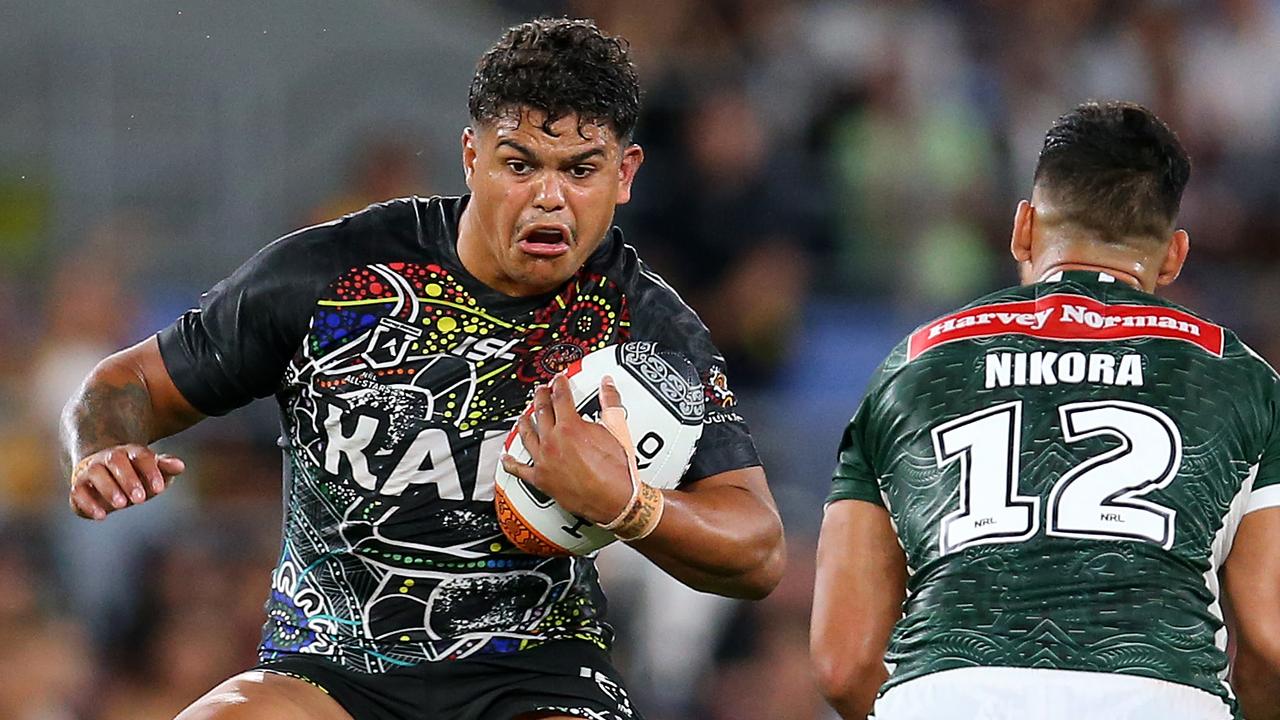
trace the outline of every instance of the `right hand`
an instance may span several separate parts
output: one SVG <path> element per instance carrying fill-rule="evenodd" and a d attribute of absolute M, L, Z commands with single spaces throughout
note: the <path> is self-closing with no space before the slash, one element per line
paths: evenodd
<path fill-rule="evenodd" d="M 185 471 L 185 463 L 176 456 L 156 453 L 147 446 L 138 444 L 123 444 L 101 450 L 80 460 L 72 474 L 69 504 L 76 514 L 86 519 L 102 520 L 111 512 L 132 505 L 140 504 L 164 491 L 173 477 Z"/>

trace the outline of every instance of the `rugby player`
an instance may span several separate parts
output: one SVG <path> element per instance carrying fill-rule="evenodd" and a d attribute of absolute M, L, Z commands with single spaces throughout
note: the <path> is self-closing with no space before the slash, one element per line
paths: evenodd
<path fill-rule="evenodd" d="M 823 692 L 844 718 L 931 718 L 1097 718 L 1146 720 L 1276 717 L 1280 696 L 1267 694 L 1280 663 L 1280 387 L 1275 371 L 1228 330 L 1151 293 L 1176 279 L 1188 253 L 1188 235 L 1174 225 L 1191 164 L 1175 135 L 1149 111 L 1132 103 L 1085 103 L 1059 119 L 1048 132 L 1036 168 L 1031 199 L 1017 206 L 1011 246 L 1024 285 L 993 293 L 916 330 L 887 356 L 843 437 L 820 538 L 811 645 Z M 1229 683 L 1225 616 L 1234 618 L 1236 684 Z"/>
<path fill-rule="evenodd" d="M 216 687 L 180 715 L 183 720 L 324 718 L 506 720 L 513 718 L 639 719 L 608 657 L 612 636 L 591 557 L 540 557 L 519 552 L 500 532 L 493 504 L 495 470 L 503 458 L 503 437 L 532 398 L 539 409 L 537 471 L 525 476 L 567 509 L 596 524 L 607 524 L 633 505 L 658 524 L 632 546 L 684 583 L 700 590 L 745 598 L 762 598 L 778 583 L 783 564 L 782 529 L 752 439 L 734 407 L 722 360 L 700 320 L 611 227 L 615 206 L 627 202 L 644 153 L 631 139 L 639 110 L 639 86 L 624 40 L 602 34 L 591 21 L 539 20 L 513 27 L 481 58 L 469 94 L 471 126 L 462 133 L 462 160 L 469 196 L 398 199 L 287 236 L 267 246 L 160 334 L 101 362 L 67 406 L 65 444 L 75 463 L 69 502 L 78 514 L 93 519 L 148 500 L 185 468 L 180 458 L 153 452 L 148 443 L 270 394 L 280 403 L 285 473 L 284 538 L 269 594 L 259 666 Z M 679 489 L 645 495 L 645 506 L 634 505 L 626 453 L 605 427 L 576 417 L 561 370 L 587 352 L 624 340 L 651 340 L 686 354 L 700 371 L 708 403 L 703 436 Z"/>

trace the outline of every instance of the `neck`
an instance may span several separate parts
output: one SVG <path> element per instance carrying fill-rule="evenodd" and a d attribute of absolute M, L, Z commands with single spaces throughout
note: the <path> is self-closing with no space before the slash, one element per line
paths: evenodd
<path fill-rule="evenodd" d="M 463 209 L 458 225 L 457 252 L 464 268 L 478 279 L 483 279 L 478 271 L 481 263 L 478 254 L 482 252 L 481 243 L 477 242 L 479 237 L 480 230 L 476 225 L 475 215 L 471 211 L 471 204 L 469 203 Z"/>
<path fill-rule="evenodd" d="M 463 268 L 474 277 L 485 285 L 500 292 L 511 295 L 510 290 L 493 271 L 494 264 L 487 253 L 487 248 L 483 238 L 484 228 L 480 226 L 475 214 L 471 212 L 472 206 L 469 202 L 464 208 L 458 226 L 457 253 Z"/>
<path fill-rule="evenodd" d="M 1032 279 L 1037 281 L 1059 271 L 1073 270 L 1106 273 L 1127 284 L 1147 292 L 1154 292 L 1158 267 L 1154 259 L 1122 247 L 1104 247 L 1094 242 L 1060 242 L 1046 245 L 1034 263 Z"/>

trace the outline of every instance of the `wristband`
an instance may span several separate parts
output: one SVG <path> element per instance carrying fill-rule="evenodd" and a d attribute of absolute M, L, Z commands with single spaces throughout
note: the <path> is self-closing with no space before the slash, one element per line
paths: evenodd
<path fill-rule="evenodd" d="M 665 497 L 661 490 L 644 483 L 636 483 L 638 491 L 620 516 L 603 528 L 611 531 L 621 540 L 628 542 L 643 539 L 652 533 L 660 522 L 665 506 Z"/>

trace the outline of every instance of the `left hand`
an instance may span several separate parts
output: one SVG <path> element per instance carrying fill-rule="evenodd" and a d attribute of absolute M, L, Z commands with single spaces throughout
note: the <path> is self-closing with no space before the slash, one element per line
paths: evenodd
<path fill-rule="evenodd" d="M 577 412 L 567 377 L 558 373 L 548 385 L 535 389 L 532 414 L 522 414 L 517 423 L 518 433 L 531 458 L 531 464 L 527 465 L 504 453 L 501 458 L 504 469 L 554 499 L 565 510 L 596 524 L 604 524 L 614 519 L 629 502 L 632 491 L 628 458 L 622 444 L 601 424 L 584 420 Z M 605 378 L 601 385 L 600 408 L 621 407 L 620 394 L 610 378 Z"/>

